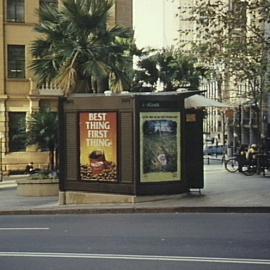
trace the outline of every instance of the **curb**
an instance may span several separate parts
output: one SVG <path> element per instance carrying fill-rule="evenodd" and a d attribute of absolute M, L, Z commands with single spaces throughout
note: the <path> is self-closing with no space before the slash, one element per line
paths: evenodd
<path fill-rule="evenodd" d="M 270 213 L 270 207 L 266 206 L 267 207 L 166 207 L 162 208 L 158 207 L 146 207 L 114 208 L 65 208 L 60 209 L 58 208 L 50 209 L 46 208 L 42 209 L 30 209 L 0 210 L 0 216 L 3 215 L 48 215 L 71 214 L 121 214 L 144 213 Z"/>
<path fill-rule="evenodd" d="M 0 183 L 0 191 L 1 189 L 5 189 L 16 188 L 17 187 L 17 183 L 10 183 L 6 182 L 4 183 Z"/>

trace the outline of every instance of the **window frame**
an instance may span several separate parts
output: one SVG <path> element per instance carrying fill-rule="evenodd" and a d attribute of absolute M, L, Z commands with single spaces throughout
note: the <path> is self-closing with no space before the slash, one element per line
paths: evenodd
<path fill-rule="evenodd" d="M 7 47 L 7 78 L 10 79 L 22 79 L 22 80 L 26 78 L 26 46 L 24 45 L 8 44 Z M 19 56 L 18 51 L 11 51 L 11 48 L 16 49 L 22 49 L 23 53 L 20 55 Z M 14 57 L 16 59 L 11 59 Z M 13 56 L 11 55 L 13 52 Z M 19 57 L 22 56 L 24 57 Z M 15 53 L 15 57 L 14 55 Z M 17 57 L 16 55 L 17 53 Z"/>
<path fill-rule="evenodd" d="M 6 20 L 7 22 L 18 23 L 24 23 L 25 21 L 25 13 L 26 9 L 25 4 L 25 0 L 12 0 L 13 2 L 9 1 L 11 0 L 6 0 Z M 22 12 L 22 14 L 19 13 L 20 9 Z M 20 2 L 22 2 L 21 6 L 20 7 Z M 11 5 L 14 3 L 14 6 Z"/>

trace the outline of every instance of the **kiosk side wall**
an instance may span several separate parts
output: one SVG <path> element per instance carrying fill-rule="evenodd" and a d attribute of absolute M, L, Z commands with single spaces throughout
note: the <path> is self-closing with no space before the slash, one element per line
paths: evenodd
<path fill-rule="evenodd" d="M 133 101 L 131 97 L 126 97 L 122 98 L 101 96 L 89 97 L 78 97 L 70 98 L 63 102 L 60 135 L 62 143 L 61 150 L 62 170 L 60 187 L 61 191 L 76 191 L 97 192 L 127 194 L 135 194 L 134 179 L 133 135 L 133 110 L 132 112 Z M 79 121 L 80 113 L 86 113 L 88 112 L 97 113 L 112 112 L 117 114 L 117 162 L 118 166 L 117 175 L 117 180 L 113 182 L 99 181 L 82 181 L 80 174 L 80 134 Z"/>

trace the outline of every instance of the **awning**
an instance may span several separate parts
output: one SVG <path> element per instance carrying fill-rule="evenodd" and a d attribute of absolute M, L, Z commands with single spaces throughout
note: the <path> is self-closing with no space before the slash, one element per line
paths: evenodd
<path fill-rule="evenodd" d="M 194 95 L 189 97 L 185 99 L 185 108 L 188 109 L 194 108 L 209 107 L 227 108 L 232 106 L 228 104 L 219 102 L 215 100 L 207 98 L 201 95 L 196 94 Z"/>

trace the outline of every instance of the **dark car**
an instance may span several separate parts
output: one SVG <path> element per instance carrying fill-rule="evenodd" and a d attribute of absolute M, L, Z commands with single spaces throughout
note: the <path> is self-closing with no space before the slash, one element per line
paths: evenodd
<path fill-rule="evenodd" d="M 222 145 L 218 145 L 220 146 L 207 146 L 204 150 L 204 155 L 223 155 L 225 152 L 225 147 Z"/>

